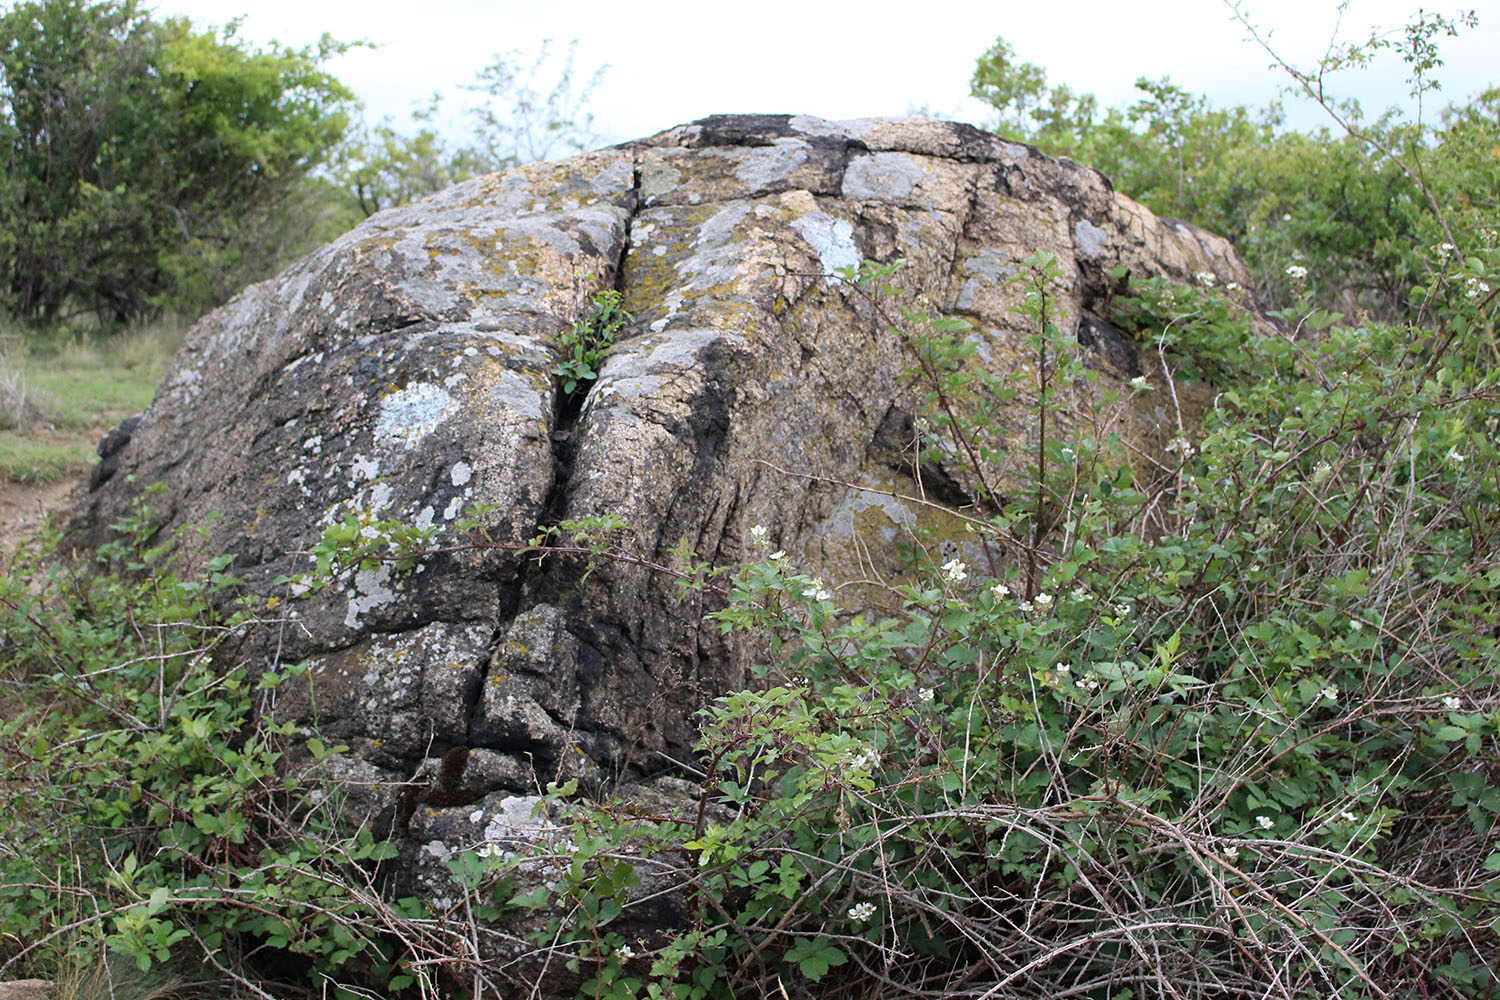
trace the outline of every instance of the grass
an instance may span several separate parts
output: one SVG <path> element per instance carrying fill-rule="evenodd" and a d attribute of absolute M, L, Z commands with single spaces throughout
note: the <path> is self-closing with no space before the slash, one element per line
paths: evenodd
<path fill-rule="evenodd" d="M 79 435 L 69 435 L 57 440 L 8 431 L 0 432 L 0 476 L 10 481 L 29 485 L 45 485 L 85 472 L 91 467 L 95 459 L 95 451 L 85 442 L 77 439 Z"/>
<path fill-rule="evenodd" d="M 170 319 L 111 335 L 75 330 L 51 331 L 0 337 L 0 479 L 21 483 L 45 484 L 83 473 L 93 464 L 97 440 L 108 427 L 148 405 L 173 353 L 185 334 L 186 323 Z"/>

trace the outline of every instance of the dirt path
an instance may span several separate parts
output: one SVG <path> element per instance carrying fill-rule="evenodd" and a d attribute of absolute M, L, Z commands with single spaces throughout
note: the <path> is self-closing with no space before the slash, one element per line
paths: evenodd
<path fill-rule="evenodd" d="M 8 552 L 23 541 L 33 537 L 44 518 L 67 509 L 76 489 L 81 489 L 87 477 L 78 476 L 45 485 L 21 484 L 0 479 L 0 552 Z"/>

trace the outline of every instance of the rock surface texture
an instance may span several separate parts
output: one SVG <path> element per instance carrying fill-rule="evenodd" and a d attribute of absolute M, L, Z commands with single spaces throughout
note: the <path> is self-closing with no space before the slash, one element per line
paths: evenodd
<path fill-rule="evenodd" d="M 1153 360 L 1108 322 L 1113 267 L 1190 283 L 1199 274 L 1249 287 L 1245 267 L 1224 239 L 1151 213 L 1113 190 L 1099 173 L 961 125 L 927 120 L 831 122 L 804 116 L 719 116 L 603 151 L 478 178 L 414 204 L 384 212 L 213 313 L 194 328 L 147 413 L 106 440 L 92 489 L 72 522 L 75 544 L 99 544 L 148 482 L 167 487 L 151 500 L 162 528 L 207 525 L 202 551 L 235 553 L 234 571 L 265 596 L 276 578 L 306 571 L 323 528 L 355 514 L 442 527 L 479 502 L 491 538 L 519 541 L 562 519 L 618 514 L 633 527 L 623 546 L 661 563 L 680 542 L 720 566 L 751 555 L 750 526 L 766 525 L 771 545 L 854 604 L 858 580 L 896 573 L 895 543 L 942 512 L 902 496 L 964 503 L 961 485 L 941 468 L 915 462 L 909 357 L 859 293 L 829 274 L 863 259 L 907 261 L 899 281 L 973 324 L 974 363 L 1003 376 L 1032 364 L 1015 276 L 1033 250 L 1057 255 L 1056 319 L 1108 387 L 1150 371 Z M 690 750 L 693 710 L 741 679 L 746 657 L 677 597 L 674 581 L 630 565 L 602 564 L 585 578 L 580 562 L 490 550 L 430 556 L 404 579 L 388 566 L 347 578 L 329 592 L 281 604 L 288 618 L 265 652 L 312 663 L 275 708 L 352 747 L 340 766 L 362 788 L 407 781 L 404 792 L 370 801 L 401 829 L 417 859 L 487 837 L 489 828 L 535 826 L 527 797 L 552 777 L 654 772 Z M 602 288 L 618 288 L 632 317 L 582 401 L 561 396 L 558 341 Z M 1148 452 L 1178 434 L 1178 416 L 1159 392 L 1122 404 L 1112 419 Z M 997 432 L 1021 454 L 1037 433 L 1024 393 Z"/>

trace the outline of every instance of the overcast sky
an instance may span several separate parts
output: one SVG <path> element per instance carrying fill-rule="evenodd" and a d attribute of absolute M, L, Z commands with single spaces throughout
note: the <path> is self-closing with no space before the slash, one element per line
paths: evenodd
<path fill-rule="evenodd" d="M 497 54 L 517 50 L 534 56 L 544 39 L 578 40 L 577 65 L 584 77 L 601 65 L 609 68 L 591 103 L 598 129 L 616 142 L 640 137 L 710 114 L 744 112 L 812 114 L 828 118 L 900 115 L 915 107 L 981 124 L 989 110 L 966 96 L 975 59 L 1002 35 L 1022 59 L 1046 67 L 1050 81 L 1097 94 L 1105 106 L 1132 102 L 1135 78 L 1169 76 L 1181 87 L 1208 94 L 1217 104 L 1248 103 L 1259 106 L 1275 98 L 1285 78 L 1268 69 L 1269 55 L 1252 43 L 1223 0 L 1070 0 L 1066 3 L 1004 0 L 912 0 L 905 4 L 764 0 L 735 3 L 566 0 L 546 6 L 534 0 L 403 0 L 157 0 L 157 15 L 183 14 L 202 24 L 220 24 L 243 14 L 241 34 L 258 43 L 310 44 L 326 31 L 343 40 L 367 39 L 378 48 L 350 51 L 329 68 L 358 94 L 373 119 L 389 114 L 402 121 L 435 90 L 447 93 L 455 110 L 472 97 L 455 89 Z M 1465 99 L 1500 81 L 1500 0 L 1469 0 L 1480 26 L 1444 43 L 1443 101 Z M 1287 59 L 1308 65 L 1324 50 L 1339 18 L 1334 0 L 1243 0 L 1246 9 Z M 1339 38 L 1363 40 L 1374 25 L 1398 29 L 1420 4 L 1419 0 L 1351 0 Z M 1400 60 L 1392 60 L 1375 73 L 1347 80 L 1345 91 L 1373 111 L 1403 101 L 1406 92 Z M 1288 107 L 1295 125 L 1324 124 L 1313 111 Z M 1451 14 L 1457 9 L 1427 1 L 1426 7 Z"/>

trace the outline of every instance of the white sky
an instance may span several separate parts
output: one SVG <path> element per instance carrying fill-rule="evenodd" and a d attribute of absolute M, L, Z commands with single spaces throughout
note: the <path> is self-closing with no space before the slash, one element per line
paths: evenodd
<path fill-rule="evenodd" d="M 158 16 L 184 14 L 200 24 L 218 24 L 244 14 L 241 34 L 255 42 L 313 43 L 324 30 L 343 40 L 368 39 L 379 48 L 353 51 L 331 62 L 330 69 L 359 95 L 372 119 L 389 114 L 402 121 L 436 89 L 446 92 L 451 112 L 473 98 L 455 89 L 497 54 L 517 50 L 534 56 L 544 39 L 578 40 L 577 66 L 584 76 L 601 64 L 610 67 L 591 104 L 597 129 L 616 142 L 640 137 L 710 114 L 748 112 L 812 114 L 832 119 L 900 114 L 920 105 L 945 116 L 981 124 L 989 109 L 965 96 L 976 59 L 1000 34 L 1014 47 L 1019 58 L 1046 67 L 1050 81 L 1097 94 L 1104 106 L 1133 102 L 1135 78 L 1170 75 L 1173 82 L 1223 105 L 1274 100 L 1285 78 L 1268 69 L 1269 55 L 1249 41 L 1224 0 L 987 0 L 929 0 L 842 2 L 743 0 L 733 3 L 548 0 L 155 0 Z M 1444 43 L 1441 103 L 1470 97 L 1500 80 L 1500 0 L 1469 0 L 1480 26 Z M 1246 8 L 1290 60 L 1307 65 L 1323 51 L 1339 17 L 1334 0 L 1244 0 Z M 1351 0 L 1339 38 L 1362 41 L 1373 25 L 1398 29 L 1421 4 L 1451 15 L 1457 8 L 1426 0 Z M 1345 96 L 1359 97 L 1368 113 L 1405 100 L 1404 67 L 1392 56 L 1375 73 L 1345 81 Z M 1288 105 L 1294 125 L 1323 125 L 1320 113 Z"/>

